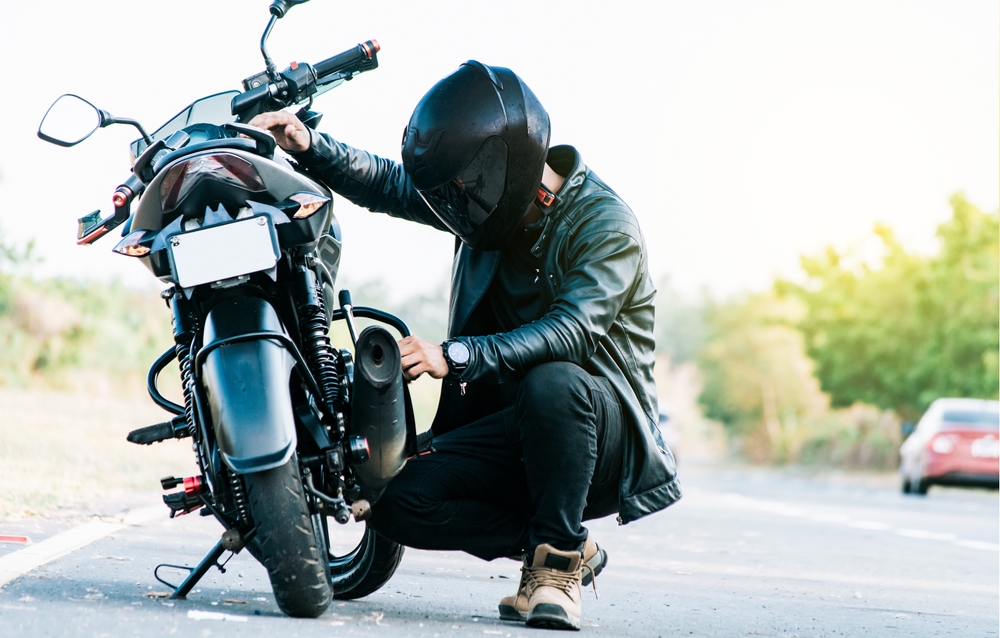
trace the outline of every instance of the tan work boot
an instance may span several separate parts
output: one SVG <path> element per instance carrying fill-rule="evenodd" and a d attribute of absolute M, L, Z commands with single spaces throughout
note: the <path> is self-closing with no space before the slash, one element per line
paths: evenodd
<path fill-rule="evenodd" d="M 531 565 L 524 568 L 528 601 L 527 626 L 547 628 L 579 630 L 581 610 L 581 584 L 583 568 L 582 554 L 575 551 L 563 552 L 543 543 L 536 548 Z"/>
<path fill-rule="evenodd" d="M 502 598 L 499 604 L 499 612 L 501 620 L 518 621 L 526 621 L 528 614 L 528 600 L 531 594 L 527 590 L 526 572 L 522 566 L 522 574 L 516 594 Z M 601 549 L 593 539 L 588 535 L 584 545 L 583 555 L 584 565 L 581 585 L 587 587 L 608 563 L 608 556 L 605 550 Z M 521 562 L 528 566 L 523 557 Z"/>

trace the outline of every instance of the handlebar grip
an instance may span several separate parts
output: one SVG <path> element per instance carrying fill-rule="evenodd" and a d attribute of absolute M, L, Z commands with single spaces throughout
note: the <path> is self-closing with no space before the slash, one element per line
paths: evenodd
<path fill-rule="evenodd" d="M 135 174 L 131 174 L 119 188 L 126 187 L 134 193 L 137 194 L 141 193 L 145 188 L 145 184 Z"/>
<path fill-rule="evenodd" d="M 380 50 L 380 46 L 376 40 L 369 40 L 349 50 L 322 61 L 314 65 L 317 76 L 321 78 L 330 74 L 343 71 L 360 71 L 365 64 L 375 59 L 375 55 Z"/>
<path fill-rule="evenodd" d="M 338 299 L 341 306 L 353 306 L 349 290 L 345 289 L 341 289 L 338 296 Z"/>
<path fill-rule="evenodd" d="M 234 97 L 231 104 L 231 114 L 236 115 L 250 108 L 269 96 L 270 93 L 269 86 L 265 84 L 249 90 Z"/>

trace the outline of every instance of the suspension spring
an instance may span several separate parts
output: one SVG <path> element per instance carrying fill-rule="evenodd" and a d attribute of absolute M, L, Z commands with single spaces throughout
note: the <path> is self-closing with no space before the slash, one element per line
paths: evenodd
<path fill-rule="evenodd" d="M 227 472 L 230 490 L 239 522 L 248 524 L 249 520 L 247 501 L 243 482 L 242 478 L 234 472 Z"/>
<path fill-rule="evenodd" d="M 340 382 L 337 365 L 339 353 L 335 353 L 328 335 L 327 314 L 324 306 L 322 289 L 317 283 L 312 282 L 313 293 L 299 308 L 299 328 L 308 363 L 323 395 L 323 400 L 330 409 L 336 409 L 340 396 Z"/>
<path fill-rule="evenodd" d="M 194 395 L 195 389 L 192 369 L 193 363 L 193 358 L 191 355 L 191 349 L 189 344 L 181 342 L 175 345 L 175 349 L 180 370 L 182 388 L 184 400 L 185 414 L 188 429 L 191 436 L 196 438 L 197 432 L 194 409 L 194 403 L 195 399 Z"/>

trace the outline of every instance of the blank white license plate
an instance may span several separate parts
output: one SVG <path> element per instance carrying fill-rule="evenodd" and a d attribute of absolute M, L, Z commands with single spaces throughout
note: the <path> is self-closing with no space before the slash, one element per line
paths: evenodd
<path fill-rule="evenodd" d="M 996 458 L 1000 457 L 1000 442 L 997 438 L 989 437 L 983 437 L 972 442 L 970 451 L 973 456 L 983 458 Z"/>
<path fill-rule="evenodd" d="M 167 243 L 174 274 L 178 284 L 185 288 L 223 280 L 269 269 L 275 266 L 279 255 L 277 240 L 269 219 L 265 215 L 171 236 Z"/>

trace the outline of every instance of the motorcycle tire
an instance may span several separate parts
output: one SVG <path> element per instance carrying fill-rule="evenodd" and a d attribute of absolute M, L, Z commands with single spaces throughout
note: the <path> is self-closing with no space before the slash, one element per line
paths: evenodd
<path fill-rule="evenodd" d="M 249 510 L 256 527 L 254 554 L 267 570 L 278 607 L 289 616 L 311 618 L 319 617 L 333 600 L 327 563 L 320 558 L 323 554 L 317 542 L 317 534 L 313 527 L 300 478 L 297 459 L 294 455 L 288 462 L 278 468 L 244 475 Z"/>
<path fill-rule="evenodd" d="M 382 536 L 370 528 L 366 528 L 365 534 L 353 551 L 344 556 L 330 556 L 330 574 L 335 598 L 341 600 L 351 600 L 361 598 L 375 592 L 388 582 L 395 572 L 404 554 L 404 547 Z"/>

